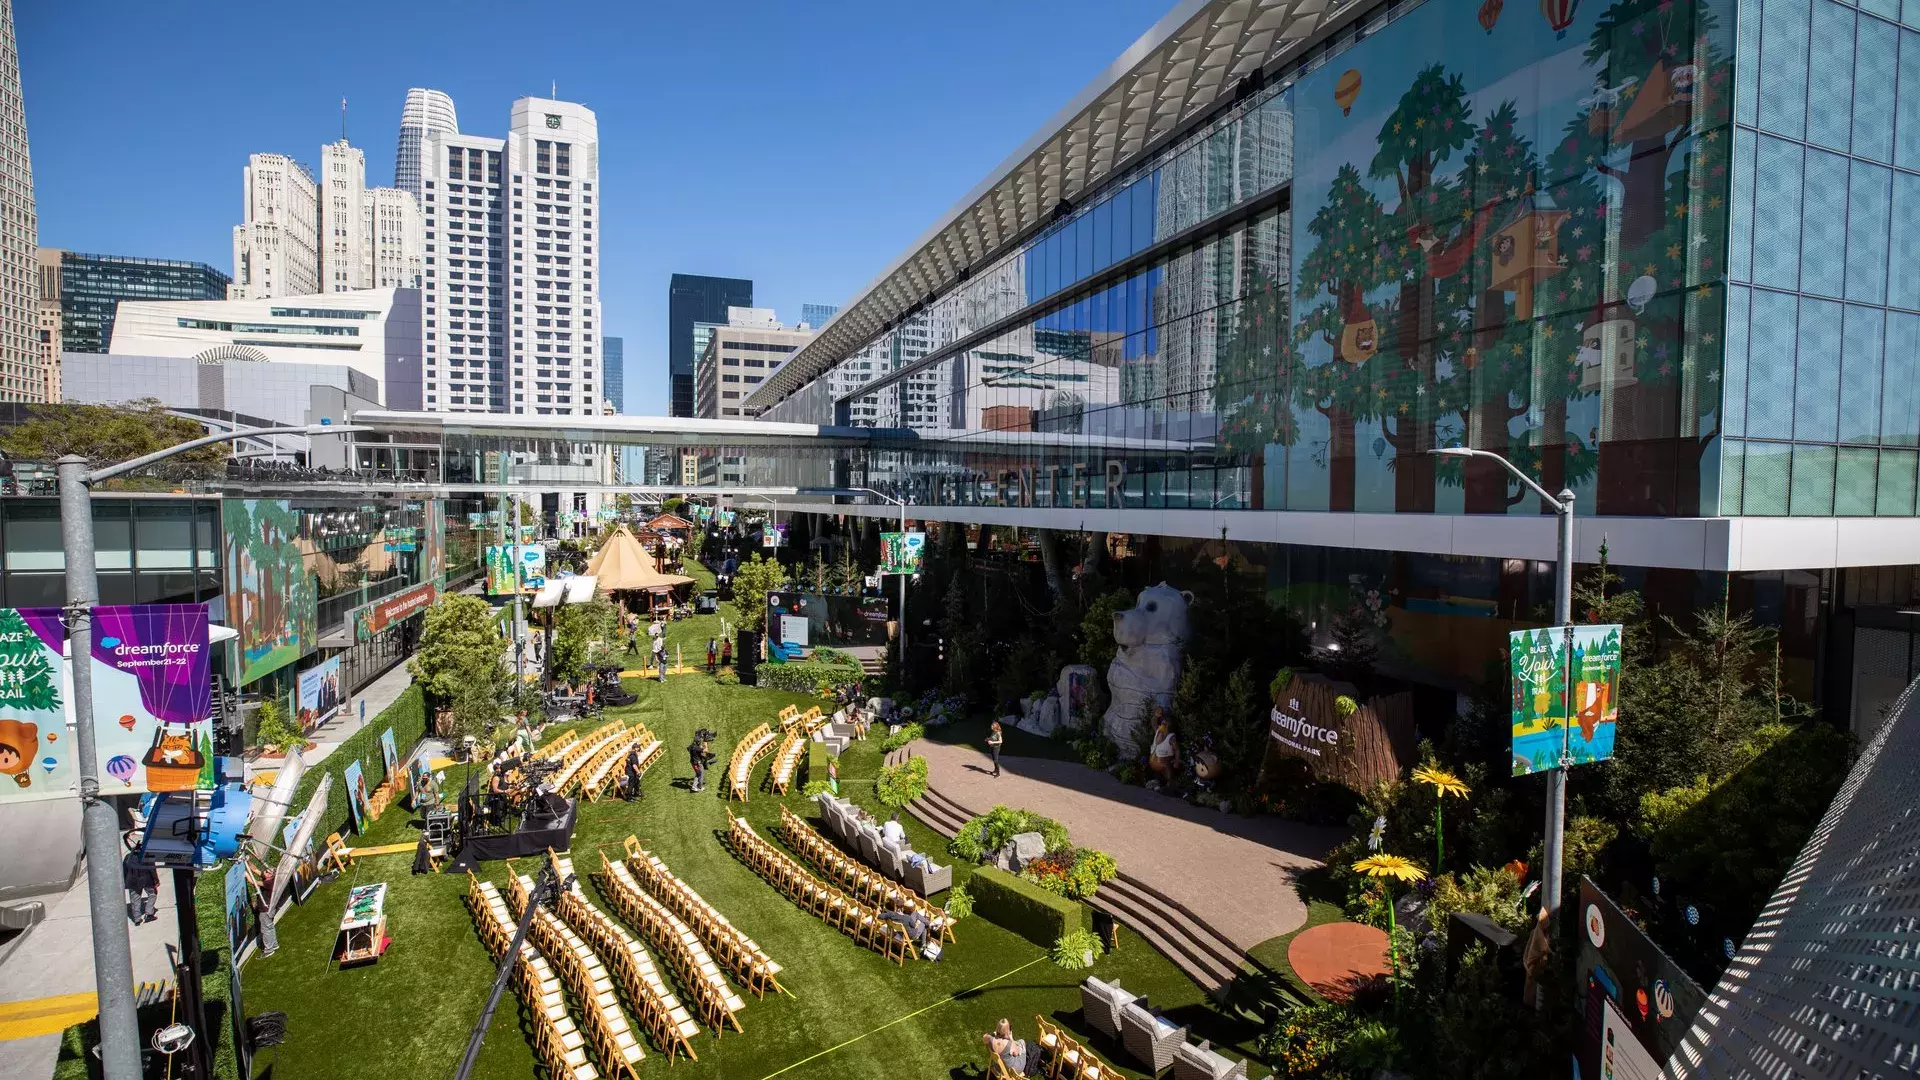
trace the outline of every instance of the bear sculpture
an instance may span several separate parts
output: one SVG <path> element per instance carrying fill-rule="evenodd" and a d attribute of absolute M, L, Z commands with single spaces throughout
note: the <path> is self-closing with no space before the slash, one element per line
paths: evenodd
<path fill-rule="evenodd" d="M 1114 637 L 1119 648 L 1107 672 L 1110 704 L 1103 718 L 1104 732 L 1122 748 L 1134 746 L 1139 726 L 1147 720 L 1150 705 L 1170 706 L 1181 674 L 1183 649 L 1189 631 L 1188 607 L 1193 595 L 1162 583 L 1140 591 L 1134 608 L 1114 613 Z"/>

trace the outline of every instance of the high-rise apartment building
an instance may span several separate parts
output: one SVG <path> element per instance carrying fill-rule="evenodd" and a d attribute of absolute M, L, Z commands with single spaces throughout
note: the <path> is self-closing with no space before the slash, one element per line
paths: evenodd
<path fill-rule="evenodd" d="M 243 223 L 233 228 L 234 280 L 229 294 L 236 299 L 310 295 L 321 292 L 316 181 L 304 166 L 284 154 L 252 154 L 243 172 Z"/>
<path fill-rule="evenodd" d="M 59 341 L 52 357 L 57 364 L 59 352 L 103 353 L 109 351 L 117 308 L 121 301 L 226 300 L 231 278 L 206 263 L 84 253 L 43 247 L 39 251 L 42 301 L 55 316 L 52 328 Z"/>
<path fill-rule="evenodd" d="M 624 391 L 624 342 L 622 337 L 602 337 L 601 355 L 605 393 L 605 400 L 612 404 L 615 412 L 625 412 Z"/>
<path fill-rule="evenodd" d="M 696 368 L 696 416 L 707 418 L 734 418 L 743 416 L 741 403 L 796 350 L 814 337 L 813 330 L 789 329 L 775 319 L 770 309 L 731 307 L 727 324 L 714 326 Z"/>
<path fill-rule="evenodd" d="M 459 130 L 456 111 L 451 98 L 442 91 L 423 88 L 409 88 L 404 105 L 395 160 L 395 187 L 411 194 L 418 206 L 423 192 L 423 148 L 427 136 L 432 133 L 457 134 Z"/>
<path fill-rule="evenodd" d="M 57 365 L 47 365 L 39 331 L 41 303 L 37 254 L 37 225 L 30 155 L 12 13 L 11 0 L 0 0 L 0 400 L 54 401 Z"/>
<path fill-rule="evenodd" d="M 696 342 L 696 323 L 726 324 L 728 307 L 752 307 L 754 286 L 750 280 L 721 278 L 687 274 L 673 274 L 670 280 L 668 368 L 669 372 L 669 416 L 695 416 L 695 369 L 699 358 L 704 352 L 704 341 Z"/>
<path fill-rule="evenodd" d="M 836 314 L 839 309 L 837 305 L 810 303 L 803 303 L 801 307 L 801 321 L 814 330 L 819 330 Z"/>
<path fill-rule="evenodd" d="M 424 231 L 419 202 L 410 194 L 397 188 L 376 188 L 367 190 L 363 205 L 363 272 L 369 288 L 419 288 L 423 276 L 424 262 Z"/>
<path fill-rule="evenodd" d="M 561 415 L 592 415 L 606 390 L 600 378 L 596 234 L 599 222 L 597 121 L 592 111 L 575 103 L 524 97 L 514 103 L 508 139 L 436 132 L 428 135 L 422 148 L 422 203 L 426 237 L 425 300 L 426 409 L 440 411 L 491 411 Z"/>
<path fill-rule="evenodd" d="M 364 150 L 351 146 L 344 138 L 322 146 L 318 186 L 320 274 L 322 292 L 354 291 L 365 288 L 369 267 L 366 256 L 366 174 Z"/>

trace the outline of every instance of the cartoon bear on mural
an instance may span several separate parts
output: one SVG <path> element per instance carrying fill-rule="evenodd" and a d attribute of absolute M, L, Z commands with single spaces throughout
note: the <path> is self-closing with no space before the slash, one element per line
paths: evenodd
<path fill-rule="evenodd" d="M 1189 632 L 1188 607 L 1193 595 L 1162 583 L 1140 591 L 1133 609 L 1115 613 L 1114 637 L 1119 648 L 1107 674 L 1111 701 L 1102 723 L 1107 736 L 1122 747 L 1132 745 L 1149 702 L 1169 707 L 1181 673 L 1183 648 Z"/>
<path fill-rule="evenodd" d="M 10 775 L 20 787 L 25 788 L 31 785 L 31 768 L 35 760 L 39 744 L 37 724 L 11 719 L 0 719 L 0 774 Z"/>

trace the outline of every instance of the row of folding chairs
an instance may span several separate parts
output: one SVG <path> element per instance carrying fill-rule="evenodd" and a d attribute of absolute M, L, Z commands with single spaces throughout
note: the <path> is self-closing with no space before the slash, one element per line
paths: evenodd
<path fill-rule="evenodd" d="M 626 756 L 636 745 L 641 753 L 640 770 L 643 774 L 664 755 L 664 745 L 643 724 L 636 722 L 630 738 L 605 760 L 596 765 L 595 770 L 582 784 L 582 792 L 589 801 L 596 801 L 609 790 L 617 790 L 625 775 L 624 762 Z"/>
<path fill-rule="evenodd" d="M 800 725 L 788 729 L 774 755 L 769 777 L 771 790 L 777 794 L 784 794 L 788 792 L 801 757 L 807 746 L 807 737 Z"/>
<path fill-rule="evenodd" d="M 619 740 L 626 732 L 626 726 L 620 720 L 612 720 L 563 752 L 562 766 L 550 781 L 555 791 L 565 792 L 573 785 L 577 777 L 584 772 L 589 764 L 612 743 Z"/>
<path fill-rule="evenodd" d="M 903 927 L 894 922 L 880 919 L 878 912 L 834 887 L 827 885 L 755 832 L 744 819 L 733 818 L 725 839 L 730 849 L 752 869 L 802 908 L 853 938 L 859 944 L 875 951 L 901 965 L 915 953 Z"/>
<path fill-rule="evenodd" d="M 774 736 L 768 724 L 762 723 L 747 733 L 735 747 L 730 758 L 728 773 L 730 797 L 744 802 L 748 800 L 752 768 L 773 746 Z"/>
<path fill-rule="evenodd" d="M 630 836 L 626 839 L 627 865 L 639 883 L 690 926 L 737 983 L 762 998 L 767 991 L 785 992 L 776 979 L 782 966 L 769 957 L 755 942 L 671 871 L 663 861 L 642 847 L 636 837 Z"/>
<path fill-rule="evenodd" d="M 637 737 L 637 732 L 624 729 L 600 747 L 582 767 L 571 775 L 569 784 L 578 786 L 583 793 L 590 787 L 598 788 L 611 775 Z M 562 794 L 569 793 L 563 789 Z"/>
<path fill-rule="evenodd" d="M 826 878 L 863 902 L 883 910 L 891 903 L 914 912 L 927 920 L 930 930 L 940 940 L 953 940 L 952 923 L 943 908 L 933 905 L 904 885 L 894 882 L 847 855 L 799 816 L 783 805 L 777 828 L 789 847 L 803 859 L 824 874 Z"/>
<path fill-rule="evenodd" d="M 594 947 L 618 979 L 640 1022 L 671 1063 L 676 1052 L 684 1052 L 689 1059 L 698 1060 L 690 1041 L 701 1030 L 689 1011 L 679 1000 L 647 950 L 623 925 L 595 907 L 577 883 L 562 891 L 557 904 L 561 917 Z M 559 880 L 564 882 L 573 876 L 571 860 L 548 852 Z"/>
<path fill-rule="evenodd" d="M 1036 1015 L 1035 1019 L 1040 1033 L 1036 1043 L 1041 1053 L 1042 1075 L 1053 1080 L 1122 1080 L 1123 1074 L 1112 1066 L 1101 1061 L 1086 1047 L 1061 1028 Z"/>
<path fill-rule="evenodd" d="M 529 937 L 546 958 L 580 1008 L 584 1029 L 601 1069 L 610 1077 L 628 1076 L 637 1080 L 634 1066 L 646 1056 L 620 1004 L 613 980 L 593 948 L 549 908 L 537 906 L 529 926 Z M 508 879 L 509 909 L 523 915 L 534 888 L 533 878 L 517 873 Z"/>
<path fill-rule="evenodd" d="M 624 861 L 608 860 L 603 852 L 600 880 L 603 892 L 615 906 L 621 916 L 638 928 L 676 973 L 682 986 L 688 991 L 706 1024 L 719 1035 L 729 1023 L 735 1030 L 743 1030 L 736 1015 L 746 1004 L 734 991 L 698 937 L 672 911 L 640 887 Z"/>
<path fill-rule="evenodd" d="M 569 1080 L 598 1080 L 599 1074 L 587 1057 L 586 1038 L 571 1019 L 560 980 L 533 944 L 523 940 L 519 954 L 513 961 L 515 988 L 534 1015 L 534 1046 L 552 1076 Z M 510 947 L 517 925 L 497 887 L 490 882 L 481 882 L 469 871 L 469 888 L 465 897 L 483 942 L 497 961 Z"/>
<path fill-rule="evenodd" d="M 807 725 L 809 730 L 825 722 L 821 710 L 818 706 L 813 706 L 804 712 L 799 711 L 797 706 L 789 705 L 780 711 L 778 718 L 783 732 L 799 725 Z"/>

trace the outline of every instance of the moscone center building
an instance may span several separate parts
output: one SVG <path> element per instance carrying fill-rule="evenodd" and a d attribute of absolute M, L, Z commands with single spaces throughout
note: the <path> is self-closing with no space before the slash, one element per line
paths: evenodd
<path fill-rule="evenodd" d="M 1433 455 L 1441 446 L 1487 449 L 1576 500 L 1578 560 L 1607 556 L 1656 613 L 1678 617 L 1721 602 L 1779 630 L 1783 673 L 1793 691 L 1866 732 L 1916 673 L 1920 574 L 1920 66 L 1920 11 L 1819 0 L 1510 1 L 1188 0 L 1169 13 L 897 258 L 744 403 L 766 423 L 839 433 L 805 453 L 749 454 L 748 483 L 870 488 L 908 501 L 916 519 L 1130 534 L 1173 576 L 1212 563 L 1213 545 L 1233 545 L 1232 568 L 1321 624 L 1357 590 L 1386 597 L 1393 664 L 1436 681 L 1474 681 L 1511 629 L 1537 624 L 1552 600 L 1553 514 L 1494 461 Z M 837 366 L 901 353 L 890 342 L 908 330 L 934 347 L 848 390 Z M 895 507 L 861 495 L 835 509 L 893 518 Z M 877 405 L 878 425 L 855 437 L 854 403 Z"/>

